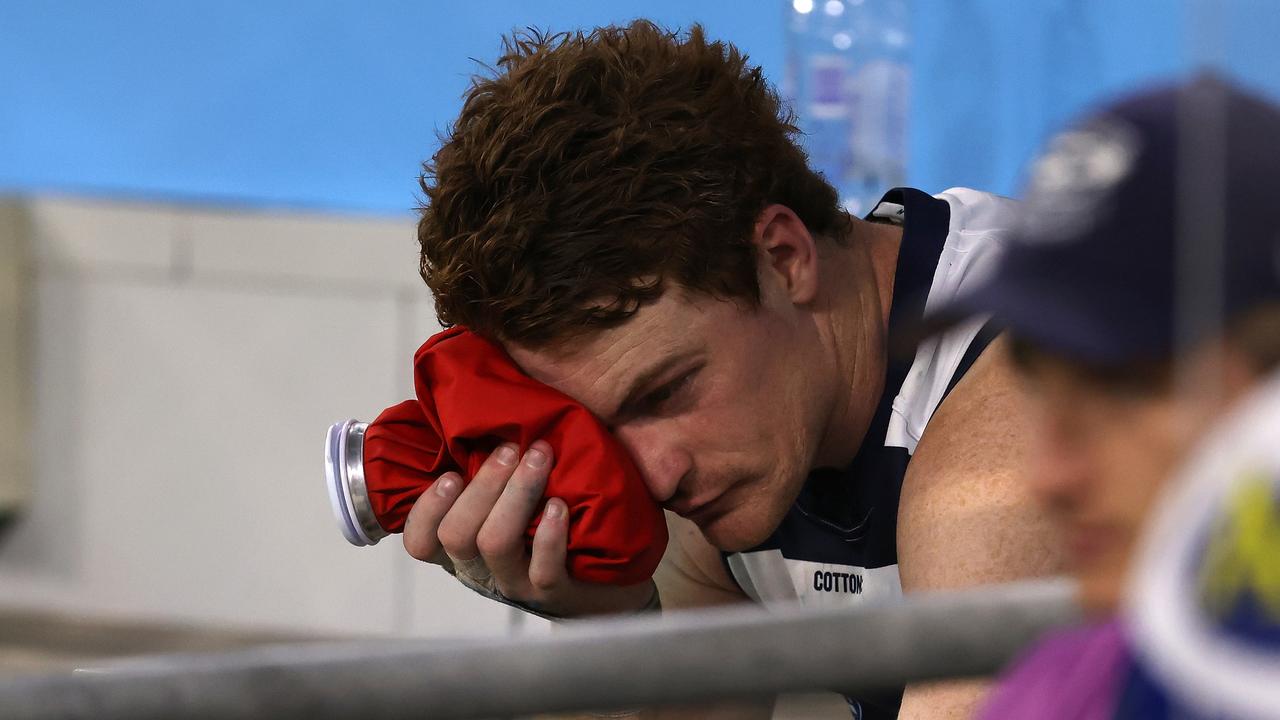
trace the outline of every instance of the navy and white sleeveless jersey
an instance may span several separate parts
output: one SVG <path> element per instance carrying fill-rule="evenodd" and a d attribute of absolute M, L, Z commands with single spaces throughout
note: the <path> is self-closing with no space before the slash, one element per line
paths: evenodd
<path fill-rule="evenodd" d="M 723 555 L 735 581 L 749 597 L 766 604 L 788 602 L 827 606 L 851 606 L 866 602 L 893 600 L 901 595 L 896 552 L 896 525 L 900 490 L 907 465 L 935 409 L 997 332 L 984 318 L 975 318 L 919 345 L 913 358 L 889 358 L 884 389 L 876 412 L 853 463 L 842 469 L 820 469 L 811 473 L 794 505 L 770 538 L 751 550 Z M 902 234 L 889 317 L 889 347 L 895 347 L 895 337 L 917 328 L 924 313 L 985 279 L 1004 244 L 1016 209 L 1013 200 L 958 187 L 932 197 L 918 190 L 898 188 L 887 193 L 866 219 L 901 225 Z M 895 718 L 902 693 L 900 689 L 880 697 L 849 699 L 855 718 Z"/>

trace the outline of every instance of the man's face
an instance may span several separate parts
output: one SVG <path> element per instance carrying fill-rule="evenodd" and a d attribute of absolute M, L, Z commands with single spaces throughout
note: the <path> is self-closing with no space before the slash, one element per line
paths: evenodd
<path fill-rule="evenodd" d="M 744 550 L 768 538 L 794 500 L 814 459 L 818 439 L 835 401 L 822 379 L 833 375 L 818 342 L 811 317 L 785 303 L 748 310 L 738 304 L 672 290 L 619 327 L 542 351 L 508 346 L 511 356 L 533 377 L 582 402 L 608 425 L 634 458 L 653 497 L 665 507 L 695 522 L 712 543 L 723 550 Z"/>
<path fill-rule="evenodd" d="M 1036 437 L 1030 483 L 1058 527 L 1070 565 L 1080 584 L 1082 603 L 1092 611 L 1109 612 L 1117 606 L 1128 574 L 1128 565 L 1146 519 L 1165 480 L 1180 463 L 1194 439 L 1208 423 L 1213 411 L 1200 399 L 1181 396 L 1166 386 L 1136 387 L 1132 384 L 1106 381 L 1069 361 L 1038 353 L 1024 365 Z"/>

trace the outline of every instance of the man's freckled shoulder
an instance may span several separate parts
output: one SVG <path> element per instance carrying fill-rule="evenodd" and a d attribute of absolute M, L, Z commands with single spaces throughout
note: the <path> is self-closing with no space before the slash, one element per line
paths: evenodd
<path fill-rule="evenodd" d="M 953 588 L 1046 575 L 1060 570 L 1060 556 L 1051 543 L 1052 529 L 1025 480 L 1026 447 L 1031 442 L 1021 384 L 1008 363 L 1007 354 L 999 342 L 993 343 L 940 407 L 922 437 L 904 479 L 898 517 L 898 550 L 904 591 Z"/>
<path fill-rule="evenodd" d="M 908 470 L 908 481 L 918 490 L 946 492 L 948 484 L 959 483 L 965 486 L 966 495 L 953 499 L 967 504 L 998 501 L 1009 494 L 1010 483 L 998 481 L 1016 475 L 1021 469 L 1028 437 L 1022 386 L 1010 365 L 1002 338 L 993 343 L 937 410 L 924 432 Z M 984 478 L 994 482 L 974 484 L 974 478 Z"/>

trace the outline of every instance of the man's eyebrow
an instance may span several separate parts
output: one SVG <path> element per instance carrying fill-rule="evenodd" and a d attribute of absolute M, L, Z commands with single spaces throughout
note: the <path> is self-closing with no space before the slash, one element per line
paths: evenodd
<path fill-rule="evenodd" d="M 646 392 L 650 391 L 653 384 L 664 375 L 669 373 L 673 367 L 684 363 L 697 354 L 696 350 L 688 349 L 666 357 L 637 375 L 630 384 L 625 395 L 610 417 L 611 422 L 626 414 L 632 407 L 638 403 Z"/>

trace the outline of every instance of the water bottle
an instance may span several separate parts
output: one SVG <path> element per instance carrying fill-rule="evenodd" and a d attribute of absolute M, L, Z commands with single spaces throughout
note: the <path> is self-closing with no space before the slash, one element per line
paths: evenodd
<path fill-rule="evenodd" d="M 903 184 L 905 177 L 907 118 L 910 73 L 908 58 L 910 41 L 906 0 L 788 0 L 787 70 L 782 89 L 799 117 L 803 144 L 812 165 L 836 188 L 845 207 L 853 214 L 864 214 L 885 190 Z"/>

